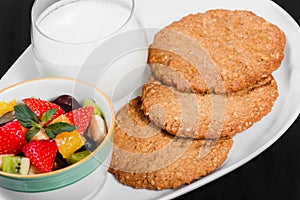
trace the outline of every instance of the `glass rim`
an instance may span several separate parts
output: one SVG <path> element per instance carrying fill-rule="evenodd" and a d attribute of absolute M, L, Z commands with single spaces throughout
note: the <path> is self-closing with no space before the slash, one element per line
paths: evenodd
<path fill-rule="evenodd" d="M 125 22 L 115 30 L 112 32 L 104 36 L 93 40 L 82 42 L 69 42 L 60 40 L 52 37 L 43 32 L 39 27 L 36 22 L 40 15 L 36 16 L 35 15 L 34 13 L 37 8 L 36 8 L 38 3 L 43 0 L 34 0 L 33 7 L 32 5 L 31 12 L 31 32 L 33 32 L 33 28 L 34 26 L 35 30 L 43 36 L 50 40 L 60 43 L 76 45 L 93 43 L 99 41 L 103 40 L 106 38 L 108 38 L 113 35 L 119 31 L 129 22 L 133 15 L 135 7 L 135 0 L 128 0 L 132 2 L 132 4 L 129 15 Z M 83 0 L 66 0 L 68 1 L 63 1 L 64 3 L 55 9 L 66 5 L 69 3 L 73 3 L 79 1 L 85 1 Z M 48 7 L 44 9 L 41 13 L 45 11 L 45 10 L 49 8 L 49 5 Z"/>

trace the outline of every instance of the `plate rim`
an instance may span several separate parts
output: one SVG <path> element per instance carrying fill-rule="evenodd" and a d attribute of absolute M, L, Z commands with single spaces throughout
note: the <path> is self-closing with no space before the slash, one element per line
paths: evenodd
<path fill-rule="evenodd" d="M 158 197 L 159 200 L 170 199 L 175 198 L 198 188 L 210 182 L 223 176 L 245 164 L 267 149 L 279 139 L 295 121 L 299 115 L 300 111 L 300 106 L 299 104 L 287 121 L 277 132 L 269 141 L 262 146 L 246 157 L 237 162 L 230 166 L 224 169 L 218 170 L 213 173 L 214 176 L 207 176 L 208 178 L 203 183 L 197 184 L 198 180 L 191 184 L 178 189 L 174 189 L 174 191 L 168 194 Z M 0 81 L 9 79 L 10 76 L 13 76 L 13 73 L 22 62 L 25 56 L 29 55 L 31 51 L 32 45 L 29 45 L 25 51 L 21 55 L 3 76 Z M 292 24 L 293 28 L 296 28 L 298 32 L 300 32 L 300 28 L 296 21 L 294 20 L 292 16 L 287 13 L 284 9 L 274 2 L 270 0 L 252 0 L 251 4 L 257 2 L 264 3 L 262 2 L 275 6 L 276 9 L 280 10 L 283 15 L 289 19 L 288 22 Z M 294 84 L 292 80 L 290 92 L 293 97 L 300 97 L 300 90 L 294 89 L 295 82 Z M 296 75 L 296 77 L 300 77 L 300 70 L 295 69 L 290 73 Z M 221 0 L 210 0 L 215 2 L 218 1 L 223 1 Z M 142 2 L 147 0 L 138 0 Z M 0 85 L 1 89 L 2 87 L 1 83 Z M 230 0 L 233 1 L 238 1 L 236 0 Z M 298 42 L 300 41 L 299 38 Z M 172 0 L 167 0 L 170 1 Z M 192 1 L 194 0 L 189 0 Z"/>

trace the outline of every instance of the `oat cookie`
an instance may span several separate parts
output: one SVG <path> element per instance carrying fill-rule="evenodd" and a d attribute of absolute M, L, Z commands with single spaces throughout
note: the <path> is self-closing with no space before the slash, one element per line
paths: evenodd
<path fill-rule="evenodd" d="M 258 16 L 251 11 L 241 10 L 229 10 L 217 9 L 215 10 L 210 10 L 204 13 L 191 14 L 171 24 L 163 29 L 155 36 L 154 41 L 149 50 L 149 57 L 148 61 L 152 72 L 156 79 L 161 80 L 165 85 L 173 86 L 178 90 L 182 92 L 195 92 L 193 93 L 213 92 L 219 94 L 234 92 L 247 88 L 267 77 L 280 66 L 284 56 L 284 51 L 286 40 L 284 33 L 275 25 Z"/>
<path fill-rule="evenodd" d="M 232 137 L 236 134 L 245 130 L 261 119 L 270 112 L 278 95 L 277 85 L 273 77 L 268 77 L 260 84 L 256 84 L 253 88 L 249 88 L 238 92 L 231 93 L 226 95 L 208 94 L 204 94 L 182 93 L 176 90 L 172 87 L 166 86 L 157 81 L 150 82 L 144 85 L 142 95 L 142 108 L 151 121 L 159 127 L 174 135 L 185 137 L 202 138 Z"/>
<path fill-rule="evenodd" d="M 159 129 L 151 124 L 149 120 L 145 117 L 141 109 L 141 104 L 140 97 L 136 97 L 118 113 L 114 139 L 114 149 L 111 164 L 109 171 L 123 184 L 137 188 L 144 188 L 158 190 L 172 188 L 176 188 L 185 184 L 188 184 L 197 179 L 210 173 L 220 166 L 225 161 L 233 143 L 232 139 L 212 140 L 195 140 L 173 136 Z M 144 130 L 144 133 L 139 133 Z"/>

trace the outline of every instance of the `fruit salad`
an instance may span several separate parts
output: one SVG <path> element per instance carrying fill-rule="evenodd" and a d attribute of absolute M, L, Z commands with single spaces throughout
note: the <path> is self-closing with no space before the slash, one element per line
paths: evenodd
<path fill-rule="evenodd" d="M 16 99 L 9 101 L 0 101 L 0 170 L 7 173 L 26 175 L 45 173 L 64 168 L 73 164 L 83 159 L 96 149 L 106 136 L 107 130 L 106 124 L 100 109 L 92 99 L 88 98 L 80 105 L 76 99 L 70 95 L 64 94 L 50 101 L 37 98 L 28 98 L 22 99 L 22 103 L 17 103 Z"/>

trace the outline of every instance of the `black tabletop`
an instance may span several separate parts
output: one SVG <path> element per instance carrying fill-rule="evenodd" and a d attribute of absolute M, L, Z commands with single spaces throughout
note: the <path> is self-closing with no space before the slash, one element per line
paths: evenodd
<path fill-rule="evenodd" d="M 258 200 L 262 199 L 281 200 L 300 200 L 300 153 L 300 121 L 300 116 L 283 136 L 264 152 L 246 164 L 232 172 L 204 186 L 178 198 L 181 200 L 195 199 L 210 200 Z M 30 43 L 30 10 L 34 0 L 0 0 L 0 77 L 2 77 L 9 68 L 28 46 Z M 299 0 L 273 0 L 282 7 L 300 24 L 300 5 Z"/>

